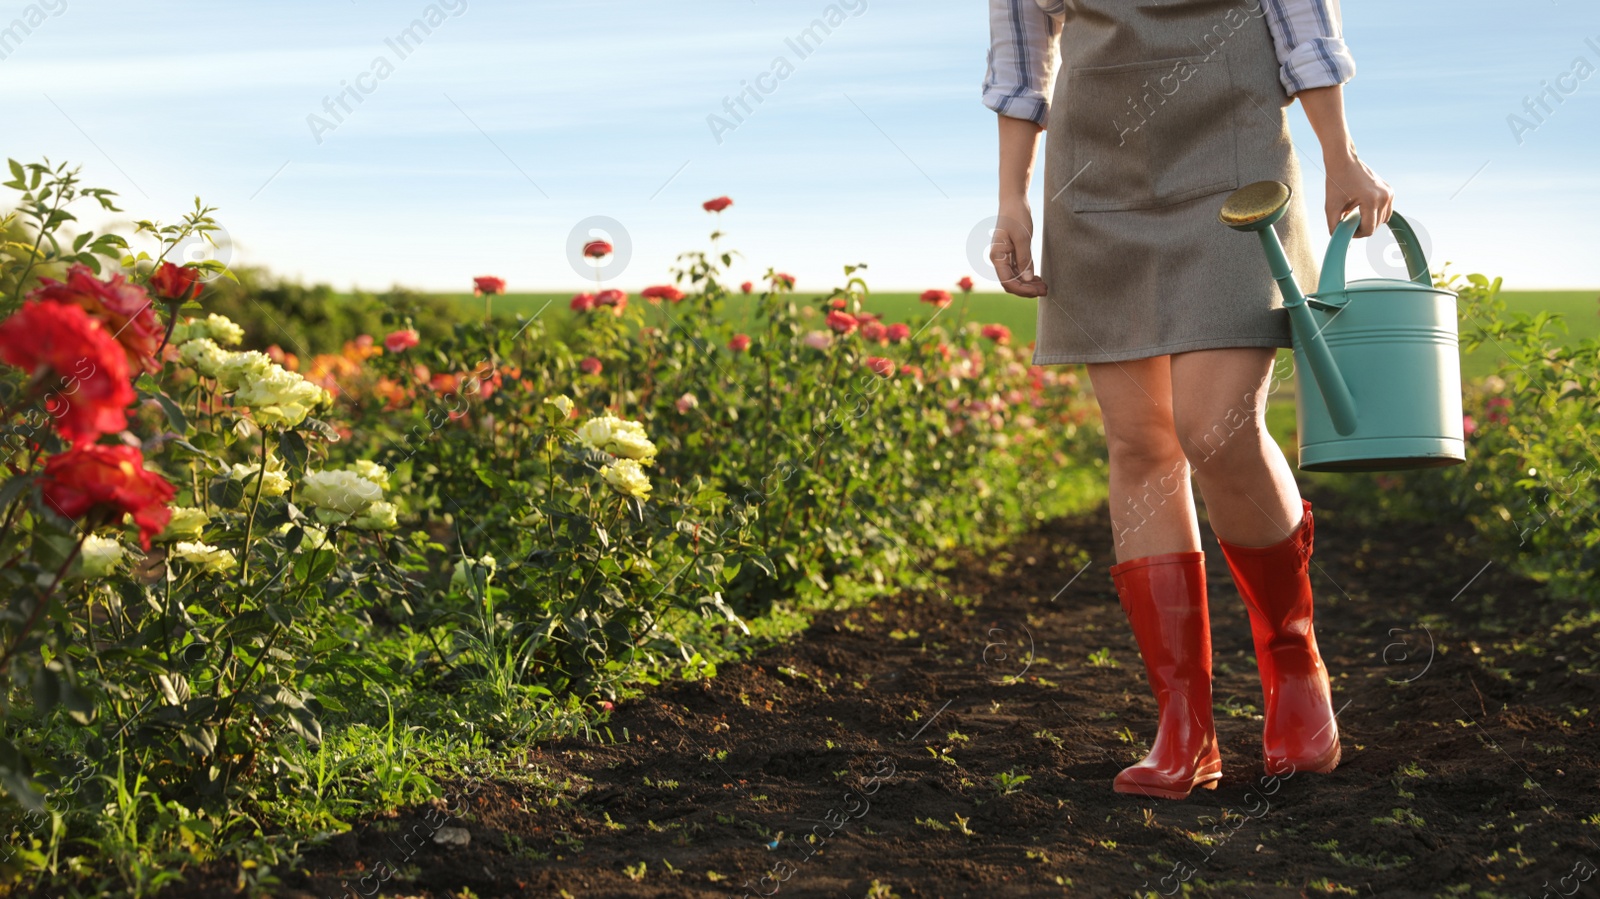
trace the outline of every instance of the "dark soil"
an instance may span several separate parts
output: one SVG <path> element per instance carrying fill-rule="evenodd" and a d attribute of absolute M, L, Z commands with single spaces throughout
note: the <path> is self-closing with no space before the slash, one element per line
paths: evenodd
<path fill-rule="evenodd" d="M 950 558 L 945 590 L 903 593 L 854 611 L 821 615 L 801 639 L 724 668 L 714 680 L 671 685 L 616 709 L 607 726 L 627 743 L 556 742 L 526 749 L 526 762 L 572 784 L 562 798 L 496 782 L 450 800 L 471 840 L 465 848 L 422 841 L 446 813 L 419 809 L 363 825 L 309 856 L 309 872 L 284 874 L 287 894 L 371 895 L 386 859 L 403 860 L 411 869 L 381 885 L 383 895 L 637 897 L 776 895 L 790 897 L 1189 896 L 1600 896 L 1597 796 L 1600 700 L 1594 614 L 1554 600 L 1481 550 L 1464 523 L 1392 523 L 1373 531 L 1341 518 L 1338 497 L 1325 497 L 1317 508 L 1317 634 L 1335 682 L 1344 757 L 1334 774 L 1266 778 L 1260 756 L 1260 693 L 1244 609 L 1214 543 L 1208 545 L 1218 724 L 1226 768 L 1219 788 L 1177 803 L 1112 793 L 1114 773 L 1141 757 L 1154 733 L 1156 706 L 1108 574 L 1112 558 L 1106 512 L 1048 523 L 992 554 Z M 1027 776 L 1003 796 L 996 775 Z M 407 830 L 417 851 L 402 855 Z M 1092 662 L 1106 648 L 1111 665 Z"/>

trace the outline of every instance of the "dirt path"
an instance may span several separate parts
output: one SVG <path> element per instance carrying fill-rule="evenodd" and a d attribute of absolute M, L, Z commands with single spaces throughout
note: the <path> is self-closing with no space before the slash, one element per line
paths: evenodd
<path fill-rule="evenodd" d="M 1345 761 L 1333 775 L 1265 779 L 1259 755 L 1260 695 L 1244 610 L 1214 543 L 1208 550 L 1224 778 L 1219 788 L 1177 803 L 1124 797 L 1109 789 L 1115 771 L 1143 755 L 1157 710 L 1107 572 L 1112 559 L 1105 512 L 1047 524 L 987 558 L 953 558 L 948 591 L 898 596 L 862 610 L 822 616 L 801 640 L 725 669 L 713 681 L 672 686 L 617 710 L 609 724 L 626 746 L 565 741 L 528 750 L 528 762 L 572 779 L 572 793 L 554 805 L 491 783 L 464 799 L 467 847 L 424 846 L 408 859 L 414 879 L 383 884 L 383 895 L 918 897 L 1199 895 L 1204 896 L 1449 896 L 1600 895 L 1600 816 L 1596 815 L 1600 675 L 1596 673 L 1595 621 L 1555 627 L 1568 611 L 1476 550 L 1465 527 L 1394 525 L 1375 532 L 1341 522 L 1336 498 L 1318 504 L 1318 636 L 1336 684 Z M 423 815 L 404 814 L 355 831 L 313 858 L 313 876 L 296 884 L 319 896 L 340 895 L 339 880 L 355 885 Z M 1028 776 L 1004 796 L 995 775 Z"/>

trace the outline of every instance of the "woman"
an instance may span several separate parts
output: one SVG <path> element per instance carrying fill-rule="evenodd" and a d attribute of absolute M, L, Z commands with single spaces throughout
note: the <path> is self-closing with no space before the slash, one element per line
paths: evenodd
<path fill-rule="evenodd" d="M 1110 505 L 1117 552 L 1112 577 L 1137 641 L 1161 713 L 1149 756 L 1116 776 L 1114 790 L 1178 800 L 1221 779 L 1221 765 L 1212 718 L 1211 655 L 1205 576 L 1190 476 L 1204 497 L 1210 523 L 1248 610 L 1264 695 L 1263 755 L 1269 772 L 1329 772 L 1339 763 L 1340 746 L 1328 679 L 1314 636 L 1309 568 L 1313 530 L 1310 504 L 1300 498 L 1290 467 L 1265 427 L 1266 395 L 1277 348 L 1291 345 L 1286 313 L 1256 238 L 1221 226 L 1216 217 L 1225 194 L 1244 184 L 1272 178 L 1298 188 L 1301 179 L 1287 123 L 1287 108 L 1297 97 L 1322 146 L 1328 229 L 1353 209 L 1361 210 L 1360 238 L 1389 219 L 1393 192 L 1356 154 L 1343 115 L 1342 86 L 1355 66 L 1339 35 L 1337 0 L 990 0 L 992 44 L 983 100 L 999 114 L 1000 209 L 991 257 L 1007 292 L 1040 299 L 1035 364 L 1085 363 L 1103 415 L 1110 462 Z M 1289 211 L 1276 227 L 1305 291 L 1313 291 L 1318 270 L 1308 248 L 1306 214 L 1297 191 Z M 1033 273 L 1028 192 L 1039 134 L 1048 124 L 1041 273 Z"/>

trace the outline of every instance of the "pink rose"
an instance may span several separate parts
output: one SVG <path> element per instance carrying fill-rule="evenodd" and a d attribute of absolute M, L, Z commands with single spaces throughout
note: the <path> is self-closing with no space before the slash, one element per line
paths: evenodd
<path fill-rule="evenodd" d="M 384 338 L 384 346 L 389 353 L 399 353 L 419 345 L 420 336 L 415 329 L 403 329 L 392 332 Z"/>
<path fill-rule="evenodd" d="M 847 335 L 855 331 L 858 325 L 857 319 L 848 313 L 835 309 L 827 314 L 826 321 L 831 330 L 842 335 Z"/>

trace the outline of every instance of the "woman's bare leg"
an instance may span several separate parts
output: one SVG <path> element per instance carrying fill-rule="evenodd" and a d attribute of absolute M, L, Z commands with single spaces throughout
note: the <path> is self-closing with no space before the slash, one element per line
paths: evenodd
<path fill-rule="evenodd" d="M 1115 541 L 1115 556 L 1119 562 L 1165 553 L 1197 551 L 1200 547 L 1198 526 L 1189 479 L 1190 469 L 1174 428 L 1171 368 L 1168 356 L 1122 362 L 1089 364 L 1087 368 L 1103 417 L 1110 464 L 1109 501 Z"/>
<path fill-rule="evenodd" d="M 1182 451 L 1192 465 L 1213 532 L 1222 540 L 1242 546 L 1267 546 L 1286 539 L 1301 520 L 1301 498 L 1290 466 L 1266 428 L 1265 412 L 1275 351 L 1269 348 L 1229 348 L 1172 355 L 1170 368 L 1175 426 Z"/>

